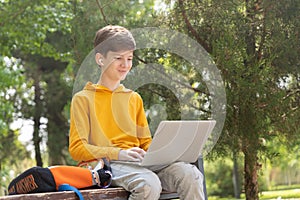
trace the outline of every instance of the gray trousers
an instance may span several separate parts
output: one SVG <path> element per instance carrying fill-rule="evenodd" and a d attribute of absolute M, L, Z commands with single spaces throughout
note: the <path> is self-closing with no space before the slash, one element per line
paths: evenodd
<path fill-rule="evenodd" d="M 196 166 L 189 164 L 181 162 L 177 162 L 170 165 L 161 169 L 154 171 L 137 165 L 120 163 L 116 163 L 112 162 L 111 165 L 113 177 L 112 186 L 120 186 L 131 193 L 128 200 L 155 200 L 159 199 L 162 189 L 168 191 L 173 192 L 177 192 L 179 195 L 181 200 L 204 200 L 203 183 L 203 176 Z"/>

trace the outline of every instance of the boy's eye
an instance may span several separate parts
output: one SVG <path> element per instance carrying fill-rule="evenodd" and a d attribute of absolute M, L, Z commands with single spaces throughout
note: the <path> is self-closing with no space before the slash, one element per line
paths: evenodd
<path fill-rule="evenodd" d="M 123 58 L 121 57 L 115 57 L 115 59 L 120 60 Z M 132 58 L 129 58 L 126 60 L 131 61 L 132 61 Z"/>

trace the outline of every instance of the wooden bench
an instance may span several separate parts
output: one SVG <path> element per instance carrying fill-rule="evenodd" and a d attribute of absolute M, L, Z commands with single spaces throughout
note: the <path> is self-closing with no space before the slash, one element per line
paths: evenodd
<path fill-rule="evenodd" d="M 81 193 L 85 200 L 103 200 L 127 200 L 129 195 L 129 193 L 125 190 L 120 187 L 118 188 L 96 189 L 80 190 Z M 40 193 L 29 194 L 23 195 L 14 195 L 2 197 L 0 197 L 0 200 L 53 200 L 78 200 L 78 198 L 74 192 L 72 191 L 64 191 L 62 192 Z"/>
<path fill-rule="evenodd" d="M 129 195 L 129 192 L 120 187 L 111 187 L 113 188 L 99 189 L 94 189 L 80 190 L 81 193 L 85 200 L 127 200 Z M 0 197 L 0 200 L 56 200 L 77 200 L 78 198 L 74 192 L 72 191 L 65 191 L 61 192 L 40 193 L 28 194 L 16 195 L 4 196 Z M 173 199 L 179 199 L 178 194 L 176 193 L 172 193 L 164 191 L 161 194 L 160 199 L 162 200 Z M 197 162 L 195 164 L 204 175 L 203 161 L 203 158 L 199 158 Z M 205 200 L 207 200 L 206 188 L 205 177 L 204 178 L 203 184 L 205 196 Z"/>

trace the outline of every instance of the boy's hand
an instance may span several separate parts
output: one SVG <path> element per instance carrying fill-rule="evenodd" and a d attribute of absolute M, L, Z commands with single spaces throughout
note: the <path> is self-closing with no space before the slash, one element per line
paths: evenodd
<path fill-rule="evenodd" d="M 119 160 L 132 161 L 138 162 L 143 160 L 141 159 L 143 159 L 146 152 L 142 149 L 138 147 L 134 147 L 126 150 L 121 150 L 119 153 Z"/>

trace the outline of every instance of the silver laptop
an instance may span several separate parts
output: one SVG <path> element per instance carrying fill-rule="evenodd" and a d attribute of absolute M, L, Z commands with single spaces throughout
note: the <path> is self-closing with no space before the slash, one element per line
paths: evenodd
<path fill-rule="evenodd" d="M 141 165 L 142 166 L 168 165 L 178 161 L 182 161 L 192 163 L 196 161 L 199 157 L 204 146 L 216 123 L 216 120 L 201 120 L 199 121 L 161 121 L 155 133 L 151 144 L 145 155 L 143 160 L 140 162 L 116 161 L 113 162 L 123 162 Z"/>

